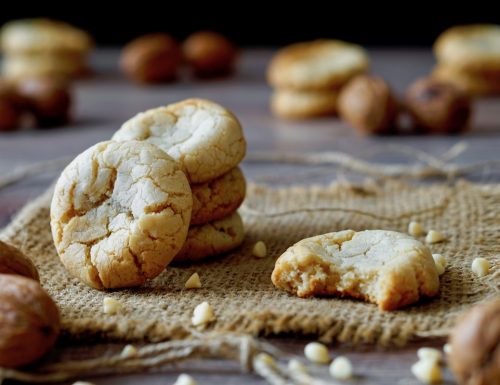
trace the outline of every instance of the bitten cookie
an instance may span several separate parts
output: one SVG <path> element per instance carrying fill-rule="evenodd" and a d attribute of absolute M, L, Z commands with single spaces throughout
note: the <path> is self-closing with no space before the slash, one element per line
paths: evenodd
<path fill-rule="evenodd" d="M 65 169 L 57 182 L 51 206 L 51 225 L 54 242 L 62 262 L 69 272 L 90 286 L 100 289 L 136 286 L 160 274 L 181 248 L 186 238 L 190 220 L 192 204 L 191 190 L 187 178 L 174 160 L 154 145 L 139 141 L 117 142 L 108 141 L 97 144 L 76 157 Z"/>
<path fill-rule="evenodd" d="M 303 91 L 284 89 L 278 89 L 273 92 L 271 103 L 271 109 L 274 115 L 289 119 L 302 119 L 319 116 L 334 115 L 337 111 L 337 105 L 338 91 L 333 90 L 319 91 L 321 90 L 307 91 Z"/>
<path fill-rule="evenodd" d="M 195 225 L 202 224 L 221 219 L 233 213 L 241 204 L 245 197 L 246 191 L 246 182 L 243 174 L 240 168 L 237 167 L 220 177 L 211 181 L 201 184 L 195 184 L 191 186 L 193 197 L 193 207 L 191 221 L 191 225 Z"/>
<path fill-rule="evenodd" d="M 156 145 L 180 163 L 191 183 L 203 183 L 221 176 L 239 164 L 246 152 L 246 143 L 240 123 L 233 114 L 221 106 L 208 100 L 198 99 L 189 99 L 164 107 L 160 107 L 140 113 L 123 124 L 113 137 L 114 140 L 122 141 L 131 140 L 143 140 Z"/>
<path fill-rule="evenodd" d="M 355 75 L 365 72 L 369 66 L 369 61 L 365 50 L 357 45 L 336 40 L 315 40 L 317 41 L 299 43 L 288 46 L 280 50 L 271 61 L 268 70 L 268 80 L 271 85 L 278 88 L 308 90 L 328 88 L 332 89 L 339 88 Z"/>
<path fill-rule="evenodd" d="M 189 230 L 186 241 L 180 252 L 174 258 L 174 262 L 196 261 L 227 252 L 237 248 L 244 241 L 244 229 L 242 220 L 239 214 L 236 212 L 225 218 L 207 224 L 196 226 L 192 226 Z"/>
<path fill-rule="evenodd" d="M 280 256 L 271 277 L 275 286 L 302 297 L 317 295 L 332 295 L 362 299 L 377 304 L 381 310 L 393 310 L 418 301 L 422 297 L 433 297 L 439 293 L 439 278 L 430 250 L 420 242 L 408 235 L 392 231 L 372 230 L 358 232 L 347 230 L 317 236 L 301 240 Z"/>

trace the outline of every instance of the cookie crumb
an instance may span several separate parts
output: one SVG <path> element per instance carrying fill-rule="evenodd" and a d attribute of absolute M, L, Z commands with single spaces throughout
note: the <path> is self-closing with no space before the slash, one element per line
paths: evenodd
<path fill-rule="evenodd" d="M 304 353 L 306 358 L 312 362 L 320 364 L 326 364 L 330 361 L 328 349 L 325 345 L 317 342 L 311 342 L 306 345 L 304 349 Z"/>
<path fill-rule="evenodd" d="M 424 234 L 424 230 L 422 225 L 419 222 L 411 221 L 408 226 L 408 233 L 413 236 L 416 237 L 420 236 Z"/>
<path fill-rule="evenodd" d="M 276 362 L 274 358 L 270 355 L 267 353 L 259 353 L 255 358 L 255 359 L 264 363 L 268 366 L 272 367 L 276 367 Z"/>
<path fill-rule="evenodd" d="M 490 266 L 489 261 L 484 258 L 475 258 L 472 263 L 471 267 L 473 272 L 479 277 L 483 277 L 489 274 L 489 270 Z"/>
<path fill-rule="evenodd" d="M 110 315 L 115 314 L 121 311 L 122 307 L 121 303 L 115 299 L 111 297 L 105 297 L 103 300 L 103 310 L 105 314 L 109 314 Z"/>
<path fill-rule="evenodd" d="M 430 360 L 420 360 L 412 366 L 411 370 L 414 376 L 421 382 L 428 384 L 436 384 L 442 382 L 442 377 L 441 370 L 437 362 Z"/>
<path fill-rule="evenodd" d="M 434 230 L 430 230 L 426 236 L 425 241 L 426 243 L 431 244 L 442 242 L 445 240 L 446 240 L 446 238 L 443 234 L 439 232 Z"/>
<path fill-rule="evenodd" d="M 352 378 L 353 372 L 352 365 L 349 359 L 343 356 L 339 356 L 333 360 L 329 367 L 329 372 L 332 377 L 337 379 L 346 380 Z"/>
<path fill-rule="evenodd" d="M 302 362 L 297 359 L 291 359 L 288 363 L 288 368 L 290 371 L 294 371 L 303 373 L 307 374 L 308 373 L 307 368 Z"/>
<path fill-rule="evenodd" d="M 267 256 L 267 248 L 266 244 L 262 241 L 259 241 L 254 244 L 253 249 L 252 251 L 254 256 L 259 258 L 263 258 Z"/>
<path fill-rule="evenodd" d="M 196 306 L 193 313 L 193 317 L 191 319 L 193 325 L 196 326 L 208 323 L 214 320 L 215 320 L 215 318 L 212 307 L 210 306 L 208 302 L 202 302 L 202 303 Z"/>
<path fill-rule="evenodd" d="M 121 354 L 122 357 L 129 358 L 137 356 L 138 351 L 136 347 L 133 345 L 129 344 L 125 346 L 122 351 Z"/>
<path fill-rule="evenodd" d="M 197 289 L 202 287 L 199 275 L 197 272 L 194 272 L 190 277 L 185 283 L 185 288 L 188 289 Z"/>
<path fill-rule="evenodd" d="M 442 361 L 442 354 L 439 350 L 432 348 L 427 347 L 423 347 L 419 349 L 418 348 L 417 355 L 420 360 L 430 360 L 434 361 L 438 363 Z"/>
<path fill-rule="evenodd" d="M 175 383 L 173 384 L 176 385 L 197 385 L 197 383 L 190 375 L 186 374 L 180 374 Z"/>

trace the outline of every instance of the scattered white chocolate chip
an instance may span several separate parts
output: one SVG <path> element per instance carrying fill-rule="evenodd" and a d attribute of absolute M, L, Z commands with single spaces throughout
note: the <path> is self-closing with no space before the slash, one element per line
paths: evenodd
<path fill-rule="evenodd" d="M 452 348 L 451 349 L 451 344 L 447 343 L 443 346 L 443 350 L 446 355 L 447 355 L 451 354 Z"/>
<path fill-rule="evenodd" d="M 288 366 L 289 370 L 303 373 L 307 374 L 308 372 L 307 367 L 302 362 L 297 359 L 292 359 L 288 362 Z"/>
<path fill-rule="evenodd" d="M 210 306 L 208 302 L 202 302 L 202 303 L 196 306 L 193 313 L 193 317 L 191 319 L 193 325 L 196 326 L 208 323 L 214 320 L 215 320 L 215 318 L 212 307 Z"/>
<path fill-rule="evenodd" d="M 115 299 L 111 297 L 105 297 L 103 300 L 103 310 L 105 314 L 109 314 L 110 315 L 118 313 L 122 308 L 122 304 L 118 301 Z"/>
<path fill-rule="evenodd" d="M 420 381 L 427 384 L 434 384 L 442 382 L 442 377 L 441 370 L 437 362 L 430 360 L 420 360 L 412 366 L 411 370 L 414 376 Z"/>
<path fill-rule="evenodd" d="M 446 239 L 444 235 L 443 234 L 439 232 L 434 230 L 430 230 L 427 234 L 425 238 L 425 242 L 429 244 L 432 244 L 441 242 L 445 240 Z"/>
<path fill-rule="evenodd" d="M 190 277 L 185 283 L 185 288 L 188 289 L 194 289 L 201 288 L 201 283 L 199 275 L 197 272 L 194 272 Z"/>
<path fill-rule="evenodd" d="M 312 362 L 320 364 L 327 364 L 330 359 L 328 350 L 326 346 L 320 343 L 316 342 L 311 342 L 306 345 L 304 349 L 304 353 L 306 358 Z"/>
<path fill-rule="evenodd" d="M 439 263 L 435 263 L 436 268 L 439 276 L 443 274 L 444 274 L 445 270 L 445 267 Z"/>
<path fill-rule="evenodd" d="M 254 358 L 267 365 L 272 367 L 276 367 L 276 362 L 274 358 L 270 355 L 267 353 L 260 353 Z"/>
<path fill-rule="evenodd" d="M 471 267 L 473 272 L 479 277 L 483 277 L 489 274 L 489 270 L 490 266 L 488 261 L 484 258 L 475 258 L 472 263 Z"/>
<path fill-rule="evenodd" d="M 440 264 L 441 265 L 445 268 L 447 265 L 447 261 L 446 257 L 441 254 L 437 253 L 436 254 L 432 254 L 432 256 L 436 264 Z"/>
<path fill-rule="evenodd" d="M 337 379 L 346 380 L 352 378 L 353 374 L 352 364 L 348 358 L 340 356 L 333 360 L 329 367 L 329 372 L 332 377 Z"/>
<path fill-rule="evenodd" d="M 419 349 L 418 348 L 417 355 L 420 360 L 430 360 L 434 361 L 438 363 L 442 361 L 442 355 L 441 351 L 438 350 L 433 348 L 423 347 Z"/>
<path fill-rule="evenodd" d="M 411 236 L 416 237 L 423 235 L 424 231 L 422 225 L 418 222 L 413 221 L 409 223 L 408 228 L 408 232 Z"/>
<path fill-rule="evenodd" d="M 267 253 L 267 248 L 266 244 L 262 241 L 259 241 L 255 243 L 253 247 L 253 255 L 259 258 L 263 258 L 266 257 Z"/>
<path fill-rule="evenodd" d="M 90 382 L 84 381 L 77 381 L 72 384 L 74 385 L 93 385 L 95 384 Z"/>
<path fill-rule="evenodd" d="M 175 385 L 197 385 L 197 383 L 190 375 L 184 374 L 179 375 L 179 376 L 174 384 Z"/>
<path fill-rule="evenodd" d="M 127 358 L 135 357 L 137 355 L 138 351 L 136 347 L 132 345 L 129 344 L 124 347 L 121 353 L 121 356 Z"/>

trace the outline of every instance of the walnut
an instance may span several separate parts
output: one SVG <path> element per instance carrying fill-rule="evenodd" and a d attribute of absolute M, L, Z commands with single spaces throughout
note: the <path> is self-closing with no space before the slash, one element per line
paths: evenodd
<path fill-rule="evenodd" d="M 183 51 L 185 59 L 191 65 L 194 75 L 200 77 L 209 77 L 229 74 L 233 71 L 238 52 L 233 43 L 223 36 L 217 33 L 208 31 L 202 31 L 190 35 L 185 41 L 183 45 Z"/>
<path fill-rule="evenodd" d="M 392 132 L 395 126 L 395 122 L 398 112 L 398 104 L 389 86 L 382 78 L 365 75 L 360 75 L 355 78 L 346 85 L 341 91 L 338 102 L 338 108 L 340 116 L 347 122 L 361 131 L 365 133 L 374 134 L 387 134 Z"/>
<path fill-rule="evenodd" d="M 459 89 L 453 85 L 433 78 L 422 78 L 413 83 L 406 92 L 405 101 L 406 108 L 414 121 L 415 128 L 424 133 L 441 134 L 452 134 L 461 132 L 468 129 L 472 110 L 470 98 Z"/>
<path fill-rule="evenodd" d="M 170 81 L 176 78 L 177 72 L 182 60 L 182 55 L 181 50 L 176 40 L 166 34 L 158 33 L 141 36 L 135 39 L 124 47 L 121 55 L 120 64 L 122 71 L 132 80 L 139 83 L 158 83 Z"/>
<path fill-rule="evenodd" d="M 23 254 L 20 250 L 10 245 L 0 241 L 0 274 L 10 274 L 21 275 L 38 281 L 39 277 L 38 272 L 36 268 L 29 258 Z"/>
<path fill-rule="evenodd" d="M 466 313 L 457 323 L 450 336 L 451 352 L 449 356 L 449 363 L 452 370 L 459 381 L 463 385 L 496 385 L 500 384 L 500 299 L 476 306 Z"/>
<path fill-rule="evenodd" d="M 60 323 L 59 312 L 55 304 L 42 288 L 37 281 L 20 276 L 0 274 L 0 367 L 18 367 L 34 362 L 40 358 L 54 345 L 60 330 Z"/>
<path fill-rule="evenodd" d="M 50 77 L 45 77 L 41 78 L 27 78 L 20 81 L 17 86 L 18 95 L 24 100 L 25 107 L 33 114 L 38 127 L 53 127 L 65 124 L 69 121 L 71 102 L 71 95 L 67 83 L 59 79 Z"/>

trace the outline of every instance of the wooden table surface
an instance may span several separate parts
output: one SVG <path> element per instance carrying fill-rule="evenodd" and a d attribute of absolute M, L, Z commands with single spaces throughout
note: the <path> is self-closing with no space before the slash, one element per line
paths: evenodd
<path fill-rule="evenodd" d="M 96 142 L 108 139 L 121 123 L 139 111 L 191 97 L 200 97 L 212 99 L 230 108 L 241 119 L 248 142 L 249 151 L 263 150 L 286 152 L 305 152 L 336 150 L 385 162 L 407 162 L 415 160 L 386 150 L 387 146 L 409 146 L 438 156 L 460 141 L 467 141 L 467 150 L 456 161 L 465 164 L 500 158 L 500 99 L 493 98 L 477 101 L 473 129 L 463 136 L 443 137 L 414 136 L 370 138 L 361 136 L 345 124 L 334 118 L 292 123 L 276 119 L 269 114 L 268 103 L 271 90 L 265 83 L 265 67 L 272 53 L 268 50 L 251 50 L 243 53 L 238 75 L 226 80 L 195 82 L 185 78 L 173 84 L 150 87 L 139 87 L 125 81 L 117 72 L 117 50 L 98 51 L 93 58 L 96 75 L 75 85 L 75 121 L 71 126 L 42 131 L 26 130 L 13 133 L 0 134 L 0 175 L 22 164 L 77 154 Z M 441 346 L 445 341 L 423 341 L 398 349 L 384 349 L 368 346 L 354 348 L 336 345 L 331 345 L 332 355 L 342 354 L 351 358 L 356 372 L 355 384 L 418 384 L 410 371 L 411 364 L 416 361 L 416 349 L 421 346 Z M 88 377 L 96 384 L 166 384 L 173 383 L 180 372 L 190 372 L 200 384 L 264 384 L 263 380 L 255 376 L 241 374 L 236 363 L 214 360 L 204 360 L 185 363 L 175 367 L 166 367 L 155 373 L 99 378 Z M 434 64 L 430 50 L 372 50 L 372 72 L 384 76 L 400 94 L 415 79 L 428 73 Z M 17 184 L 0 190 L 0 227 L 6 224 L 14 213 L 27 201 L 42 192 L 54 178 L 56 174 L 39 175 Z M 270 176 L 282 176 L 283 183 L 329 181 L 337 177 L 334 167 L 328 174 L 323 171 L 313 176 L 306 174 L 303 167 L 243 163 L 243 168 L 249 180 L 265 180 Z M 291 338 L 271 339 L 279 347 L 288 352 L 300 355 L 307 340 Z M 499 180 L 495 169 L 474 177 L 484 181 Z M 451 374 L 445 370 L 446 384 L 454 384 Z M 326 375 L 328 369 L 317 367 L 317 372 Z M 88 349 L 80 346 L 72 349 Z"/>

